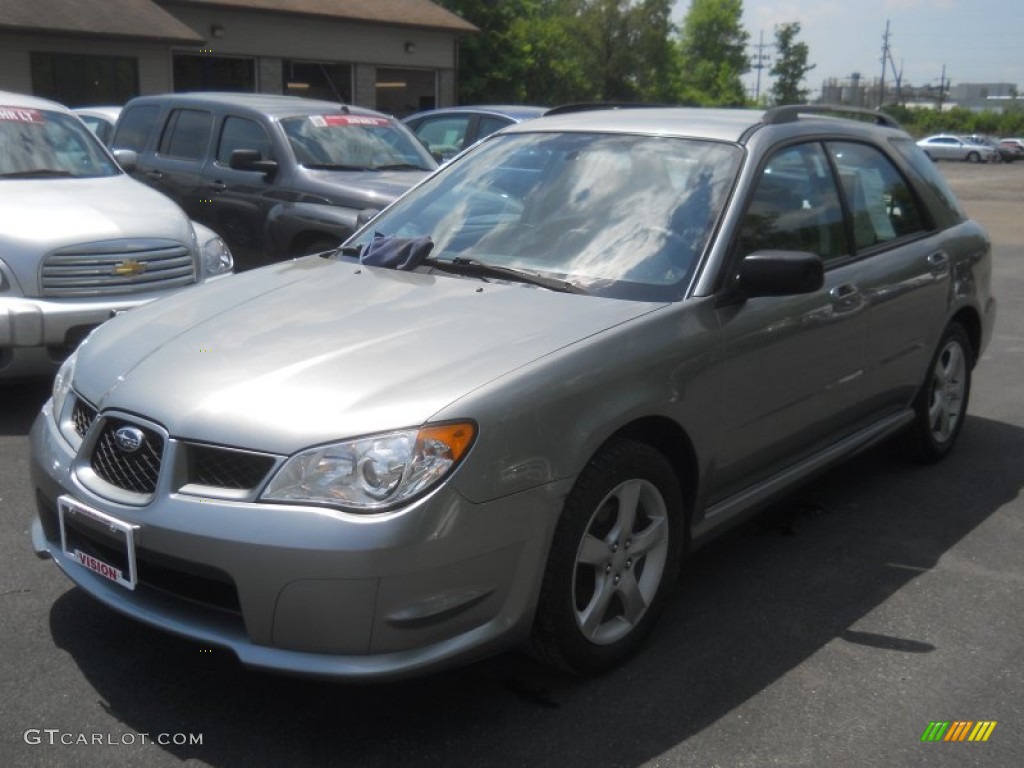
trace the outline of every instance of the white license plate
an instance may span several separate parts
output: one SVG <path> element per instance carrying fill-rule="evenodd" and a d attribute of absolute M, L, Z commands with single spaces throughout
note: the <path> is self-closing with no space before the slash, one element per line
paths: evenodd
<path fill-rule="evenodd" d="M 135 546 L 135 535 L 137 527 L 86 506 L 66 495 L 58 499 L 59 514 L 62 548 L 66 556 L 81 566 L 128 589 L 134 589 L 137 582 Z"/>

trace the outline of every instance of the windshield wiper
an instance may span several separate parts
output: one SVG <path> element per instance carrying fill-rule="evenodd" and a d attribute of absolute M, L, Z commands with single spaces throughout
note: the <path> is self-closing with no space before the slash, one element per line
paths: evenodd
<path fill-rule="evenodd" d="M 583 294 L 588 293 L 583 288 L 567 281 L 526 270 L 522 270 L 511 267 L 490 264 L 473 258 L 457 257 L 451 260 L 427 259 L 422 263 L 442 271 L 473 277 L 502 279 L 536 286 L 559 292 Z"/>
<path fill-rule="evenodd" d="M 369 171 L 374 169 L 365 166 L 337 164 L 303 164 L 307 169 L 320 170 L 331 170 L 354 171 Z"/>
<path fill-rule="evenodd" d="M 411 163 L 397 163 L 393 164 L 386 164 L 374 166 L 372 170 L 380 171 L 395 170 L 411 170 L 426 171 L 430 169 Z"/>
<path fill-rule="evenodd" d="M 35 169 L 33 170 L 19 171 L 0 174 L 3 178 L 20 178 L 43 177 L 67 177 L 75 175 L 69 171 L 56 169 Z"/>

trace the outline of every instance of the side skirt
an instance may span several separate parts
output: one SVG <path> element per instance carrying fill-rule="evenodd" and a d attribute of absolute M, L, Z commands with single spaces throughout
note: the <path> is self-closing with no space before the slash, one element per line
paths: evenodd
<path fill-rule="evenodd" d="M 840 441 L 763 481 L 719 502 L 708 508 L 703 518 L 692 530 L 692 548 L 696 547 L 749 517 L 789 491 L 835 465 L 885 440 L 910 424 L 914 418 L 913 410 L 908 409 L 892 415 Z"/>

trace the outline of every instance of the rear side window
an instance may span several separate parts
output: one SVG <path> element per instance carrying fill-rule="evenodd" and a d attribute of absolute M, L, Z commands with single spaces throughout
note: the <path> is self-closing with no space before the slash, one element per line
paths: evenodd
<path fill-rule="evenodd" d="M 828 149 L 836 164 L 852 218 L 855 248 L 860 251 L 900 238 L 925 232 L 928 228 L 919 206 L 908 184 L 889 159 L 874 147 L 842 142 L 829 142 Z"/>
<path fill-rule="evenodd" d="M 212 115 L 208 112 L 190 109 L 179 109 L 172 112 L 159 149 L 160 153 L 167 156 L 183 159 L 198 160 L 204 157 L 209 144 L 212 127 Z"/>
<path fill-rule="evenodd" d="M 491 116 L 481 116 L 478 125 L 477 140 L 481 139 L 511 124 L 508 119 Z"/>
<path fill-rule="evenodd" d="M 447 158 L 456 155 L 463 147 L 471 116 L 466 115 L 426 118 L 415 130 L 417 136 L 429 149 L 432 153 Z"/>
<path fill-rule="evenodd" d="M 258 150 L 261 159 L 270 159 L 271 149 L 271 142 L 264 128 L 258 122 L 248 119 L 229 115 L 225 120 L 221 132 L 217 154 L 217 162 L 228 166 L 232 152 L 238 149 Z"/>
<path fill-rule="evenodd" d="M 120 116 L 111 146 L 118 149 L 130 149 L 141 153 L 145 148 L 156 123 L 160 109 L 158 105 L 140 105 L 126 109 Z"/>

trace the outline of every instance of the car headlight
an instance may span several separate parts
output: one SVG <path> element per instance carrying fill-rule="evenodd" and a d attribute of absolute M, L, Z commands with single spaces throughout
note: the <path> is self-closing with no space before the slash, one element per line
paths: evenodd
<path fill-rule="evenodd" d="M 272 501 L 325 504 L 357 512 L 380 512 L 408 500 L 435 485 L 453 469 L 468 451 L 475 435 L 476 426 L 468 421 L 393 432 L 335 443 L 307 450 L 290 458 L 275 475 L 261 496 L 265 500 Z"/>
<path fill-rule="evenodd" d="M 200 257 L 204 274 L 210 276 L 228 273 L 233 269 L 233 257 L 226 243 L 219 237 L 213 237 L 202 244 L 200 250 Z"/>
<path fill-rule="evenodd" d="M 64 405 L 71 388 L 77 359 L 77 349 L 61 365 L 54 379 L 52 391 L 53 415 L 55 422 L 59 424 Z"/>

